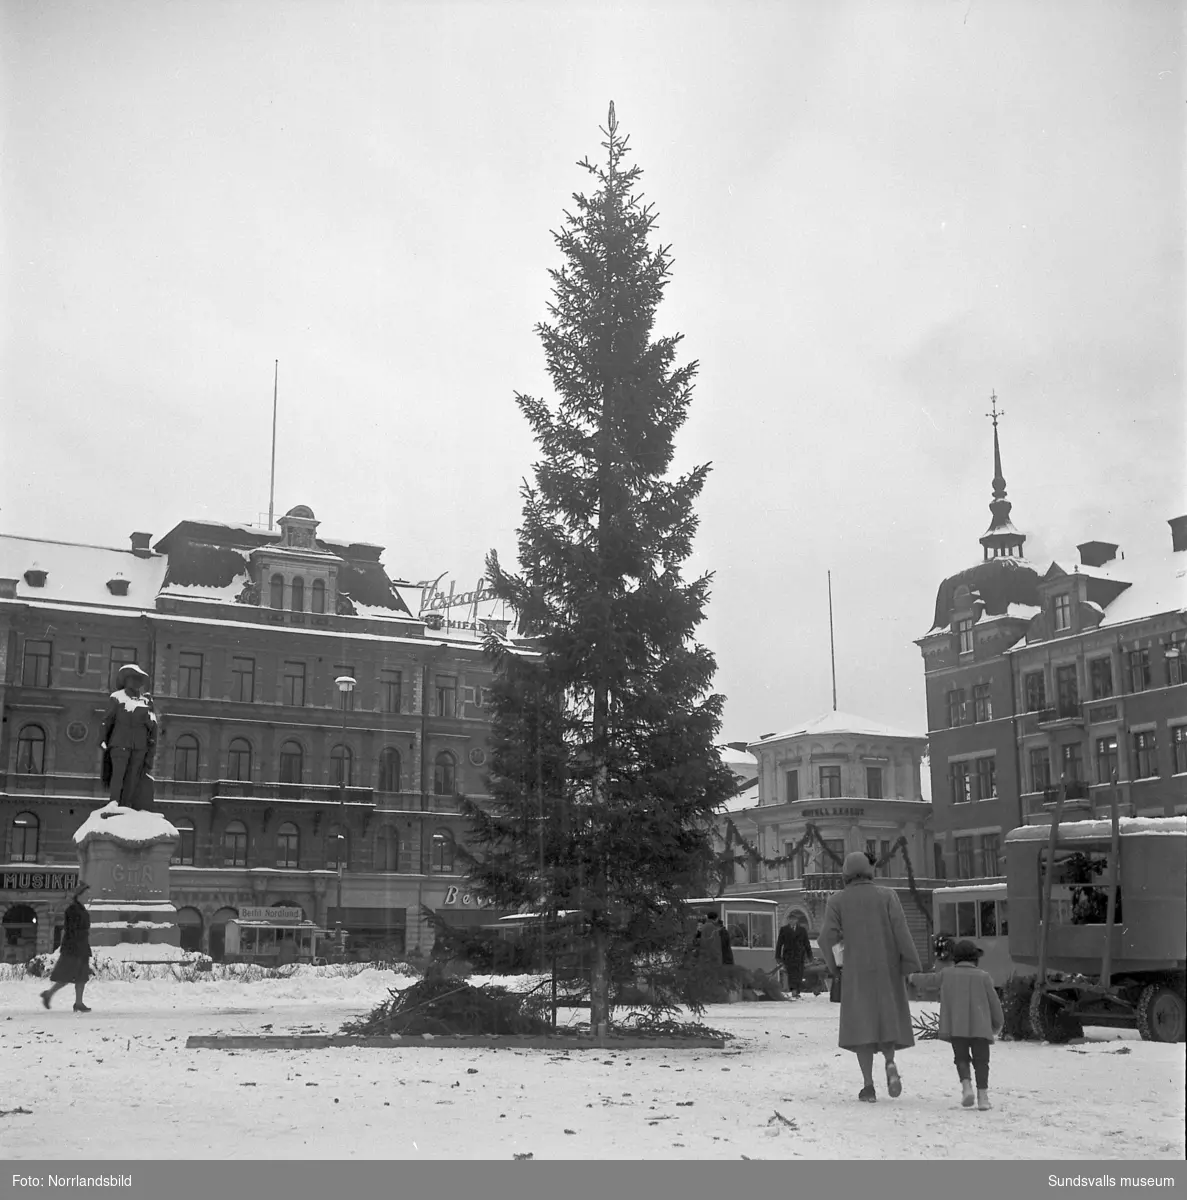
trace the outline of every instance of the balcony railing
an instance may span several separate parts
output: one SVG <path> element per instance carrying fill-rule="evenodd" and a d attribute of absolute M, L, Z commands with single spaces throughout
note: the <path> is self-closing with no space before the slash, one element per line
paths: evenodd
<path fill-rule="evenodd" d="M 1062 725 L 1077 724 L 1082 725 L 1084 721 L 1083 705 L 1078 702 L 1064 701 L 1055 706 L 1044 710 L 1034 715 L 1038 727 L 1042 728 Z"/>

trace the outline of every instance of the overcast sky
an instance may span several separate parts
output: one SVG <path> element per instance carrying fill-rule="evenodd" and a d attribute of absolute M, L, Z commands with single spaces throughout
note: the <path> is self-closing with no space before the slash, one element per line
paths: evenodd
<path fill-rule="evenodd" d="M 820 715 L 831 706 L 826 572 L 833 571 L 839 708 L 925 730 L 922 661 L 913 640 L 928 631 L 939 580 L 979 558 L 993 471 L 989 393 L 999 395 L 1005 476 L 1030 557 L 1043 565 L 1092 536 L 1151 551 L 1170 547 L 1167 519 L 1184 512 L 1183 16 L 1171 0 L 967 0 L 704 4 L 434 3 L 0 0 L 4 282 L 0 531 L 121 546 L 133 529 L 161 536 L 183 518 L 266 521 L 274 359 L 280 359 L 276 509 L 311 504 L 326 535 L 383 543 L 393 577 L 450 577 L 471 588 L 491 547 L 510 559 L 533 447 L 512 393 L 551 394 L 534 325 L 544 317 L 557 228 L 613 99 L 676 264 L 657 329 L 685 334 L 684 357 L 702 364 L 679 462 L 713 461 L 691 573 L 717 572 L 704 639 L 718 657 L 717 688 L 728 696 L 723 740 L 750 739 Z"/>

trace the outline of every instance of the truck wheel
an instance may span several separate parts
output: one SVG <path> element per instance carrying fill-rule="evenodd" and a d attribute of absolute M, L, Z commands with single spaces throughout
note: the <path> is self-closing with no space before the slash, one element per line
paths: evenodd
<path fill-rule="evenodd" d="M 1046 993 L 1042 993 L 1036 988 L 1031 997 L 1029 1012 L 1031 1029 L 1036 1039 L 1060 1045 L 1083 1035 L 1083 1029 L 1080 1021 L 1054 1002 Z"/>
<path fill-rule="evenodd" d="M 1137 1006 L 1137 1027 L 1143 1040 L 1169 1043 L 1187 1041 L 1187 1004 L 1182 996 L 1165 984 L 1148 984 L 1142 991 Z"/>

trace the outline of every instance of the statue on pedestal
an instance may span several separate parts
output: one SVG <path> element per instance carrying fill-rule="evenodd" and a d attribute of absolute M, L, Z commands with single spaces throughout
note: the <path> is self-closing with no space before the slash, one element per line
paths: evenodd
<path fill-rule="evenodd" d="M 143 690 L 150 677 L 137 664 L 126 664 L 117 671 L 117 690 L 111 693 L 101 732 L 101 747 L 103 751 L 102 782 L 110 791 L 110 802 L 127 809 L 145 809 L 152 801 L 152 780 L 150 775 L 156 748 L 158 723 L 151 699 Z"/>

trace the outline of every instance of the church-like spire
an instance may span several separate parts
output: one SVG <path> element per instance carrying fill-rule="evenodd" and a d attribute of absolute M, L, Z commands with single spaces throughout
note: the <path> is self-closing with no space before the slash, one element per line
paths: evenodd
<path fill-rule="evenodd" d="M 998 420 L 1005 412 L 998 409 L 995 391 L 991 396 L 991 411 L 988 415 L 993 423 L 994 475 L 992 483 L 993 499 L 989 505 L 992 516 L 991 524 L 979 540 L 983 547 L 985 559 L 1001 557 L 1022 558 L 1025 535 L 1018 530 L 1010 520 L 1011 504 L 1006 497 L 1006 481 L 1003 475 L 998 430 Z"/>

